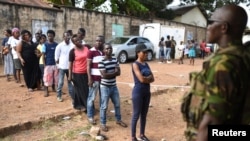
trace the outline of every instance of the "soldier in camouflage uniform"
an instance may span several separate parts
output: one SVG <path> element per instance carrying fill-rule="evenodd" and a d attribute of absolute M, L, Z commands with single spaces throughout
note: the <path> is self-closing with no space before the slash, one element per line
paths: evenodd
<path fill-rule="evenodd" d="M 187 124 L 187 128 L 185 132 L 186 139 L 189 141 L 207 141 L 208 132 L 207 125 L 224 124 L 250 124 L 250 54 L 250 49 L 242 46 L 242 37 L 247 21 L 247 15 L 244 9 L 236 5 L 226 5 L 216 10 L 208 22 L 207 33 L 207 43 L 217 43 L 220 48 L 211 56 L 204 61 L 202 71 L 190 73 L 191 90 L 185 94 L 181 107 L 181 111 Z"/>

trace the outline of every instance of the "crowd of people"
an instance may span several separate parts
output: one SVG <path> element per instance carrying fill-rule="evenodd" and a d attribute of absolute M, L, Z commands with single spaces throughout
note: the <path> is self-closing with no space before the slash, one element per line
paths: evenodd
<path fill-rule="evenodd" d="M 178 61 L 178 64 L 184 64 L 183 60 L 185 58 L 189 59 L 189 64 L 194 66 L 195 58 L 200 58 L 204 59 L 205 57 L 210 55 L 213 51 L 214 53 L 214 44 L 207 44 L 204 38 L 199 44 L 197 40 L 187 40 L 187 42 L 182 41 L 181 40 L 179 44 L 177 44 L 172 35 L 171 40 L 169 34 L 166 38 L 166 40 L 164 40 L 164 37 L 161 37 L 161 38 L 158 45 L 159 49 L 159 63 L 173 63 L 175 59 L 176 60 Z"/>
<path fill-rule="evenodd" d="M 53 90 L 57 92 L 57 100 L 62 103 L 62 90 L 64 83 L 64 78 L 66 74 L 68 92 L 72 100 L 73 108 L 85 112 L 88 120 L 92 125 L 96 124 L 95 116 L 96 112 L 94 104 L 97 93 L 99 93 L 100 125 L 101 130 L 107 132 L 108 130 L 106 116 L 109 100 L 114 104 L 116 124 L 122 127 L 127 127 L 126 123 L 122 121 L 119 91 L 116 83 L 116 79 L 121 73 L 120 67 L 117 58 L 112 57 L 112 45 L 105 42 L 104 36 L 97 36 L 93 48 L 84 41 L 86 32 L 84 28 L 79 28 L 75 35 L 70 29 L 62 34 L 63 41 L 59 43 L 53 41 L 56 35 L 53 30 L 48 30 L 45 36 L 40 29 L 35 35 L 34 41 L 29 30 L 24 30 L 20 31 L 17 27 L 11 30 L 5 30 L 5 37 L 2 42 L 2 53 L 4 60 L 4 73 L 6 76 L 6 81 L 11 81 L 10 75 L 13 75 L 16 83 L 22 88 L 25 84 L 29 92 L 36 90 L 40 90 L 44 91 L 44 97 L 49 96 L 49 92 L 48 87 L 52 87 Z M 186 139 L 189 141 L 206 141 L 208 136 L 208 125 L 223 124 L 250 124 L 249 108 L 250 96 L 249 85 L 250 87 L 249 75 L 250 67 L 250 50 L 242 45 L 242 37 L 247 21 L 247 15 L 244 9 L 236 5 L 227 5 L 217 9 L 209 20 L 207 30 L 207 42 L 218 44 L 220 48 L 208 59 L 204 61 L 202 71 L 198 72 L 190 73 L 191 89 L 184 97 L 181 109 L 184 119 L 187 123 L 187 128 L 185 132 Z M 140 129 L 139 138 L 144 141 L 149 141 L 145 134 L 147 115 L 151 97 L 150 88 L 150 83 L 154 82 L 154 76 L 146 60 L 148 51 L 145 45 L 141 43 L 137 45 L 135 50 L 137 58 L 132 64 L 132 71 L 134 82 L 134 86 L 132 92 L 132 107 L 133 111 L 131 119 L 131 141 L 137 141 L 136 132 L 137 121 L 140 119 Z M 186 45 L 182 40 L 177 47 L 178 63 L 183 65 L 183 58 L 186 54 L 190 60 L 190 65 L 194 65 L 195 59 L 197 55 L 196 47 L 199 46 L 201 51 L 200 57 L 204 59 L 206 52 L 206 43 L 204 39 L 199 45 L 196 40 L 189 40 Z M 167 36 L 166 42 L 162 37 L 159 43 L 159 56 L 161 63 L 172 63 L 175 57 L 175 52 L 176 42 L 173 37 Z M 21 78 L 21 70 L 23 72 L 24 84 Z"/>
<path fill-rule="evenodd" d="M 95 43 L 92 47 L 84 41 L 84 39 L 86 32 L 84 28 L 79 28 L 77 33 L 73 35 L 72 30 L 65 31 L 62 36 L 62 40 L 59 44 L 54 40 L 56 35 L 54 30 L 48 30 L 44 35 L 41 29 L 35 33 L 35 38 L 32 38 L 31 32 L 27 30 L 20 31 L 18 28 L 13 28 L 12 30 L 8 29 L 5 32 L 5 37 L 2 42 L 2 53 L 4 61 L 4 72 L 7 81 L 11 81 L 11 75 L 13 75 L 16 83 L 22 87 L 26 86 L 29 93 L 36 91 L 44 91 L 44 97 L 49 97 L 49 87 L 56 92 L 57 101 L 63 102 L 62 94 L 62 90 L 65 80 L 65 75 L 67 78 L 67 86 L 68 92 L 72 100 L 72 105 L 74 109 L 79 110 L 86 113 L 87 118 L 90 124 L 96 125 L 95 113 L 96 115 L 95 101 L 97 93 L 99 93 L 99 101 L 98 105 L 100 110 L 100 126 L 101 130 L 107 132 L 109 127 L 106 124 L 106 114 L 110 98 L 112 102 L 115 110 L 116 124 L 122 127 L 127 127 L 126 123 L 122 121 L 119 91 L 116 82 L 116 77 L 120 75 L 121 73 L 118 60 L 112 56 L 112 45 L 105 42 L 104 36 L 100 35 L 96 37 Z M 135 82 L 135 86 L 132 94 L 133 100 L 133 111 L 131 135 L 133 141 L 136 141 L 135 132 L 137 121 L 141 117 L 142 126 L 140 132 L 140 138 L 146 141 L 150 140 L 145 135 L 146 117 L 150 100 L 150 85 L 148 85 L 154 81 L 153 75 L 148 65 L 145 61 L 147 54 L 145 44 L 139 44 L 136 50 L 138 58 L 133 65 L 133 71 Z M 142 86 L 144 90 L 142 93 L 140 90 Z M 21 78 L 25 78 L 23 83 Z M 23 73 L 23 77 L 21 77 L 21 72 Z M 141 95 L 145 93 L 145 97 Z"/>

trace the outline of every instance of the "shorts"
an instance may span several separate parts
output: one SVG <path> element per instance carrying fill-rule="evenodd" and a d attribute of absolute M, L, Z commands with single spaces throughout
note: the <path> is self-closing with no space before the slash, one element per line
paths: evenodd
<path fill-rule="evenodd" d="M 52 86 L 53 83 L 56 87 L 58 83 L 58 70 L 56 66 L 57 65 L 47 65 L 46 67 L 45 65 L 44 72 L 43 80 L 44 82 L 44 86 Z"/>
<path fill-rule="evenodd" d="M 15 69 L 21 69 L 22 67 L 21 63 L 19 59 L 14 59 L 14 65 Z"/>

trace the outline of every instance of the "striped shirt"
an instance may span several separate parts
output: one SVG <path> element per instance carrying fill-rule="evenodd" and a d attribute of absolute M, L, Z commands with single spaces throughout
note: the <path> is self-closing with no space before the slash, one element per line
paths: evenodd
<path fill-rule="evenodd" d="M 91 74 L 93 81 L 101 81 L 101 74 L 98 68 L 98 63 L 102 60 L 104 56 L 103 57 L 104 53 L 102 51 L 98 50 L 94 47 L 93 47 L 89 50 L 88 57 L 87 56 L 88 60 L 92 60 L 91 69 Z"/>
<path fill-rule="evenodd" d="M 106 71 L 106 73 L 111 73 L 115 71 L 115 68 L 119 67 L 119 63 L 116 58 L 112 58 L 112 60 L 104 60 L 103 58 L 103 60 L 99 62 L 98 67 L 101 71 L 102 70 Z M 113 86 L 116 85 L 116 77 L 114 77 L 112 78 L 107 79 L 103 78 L 101 80 L 101 85 L 109 86 Z"/>

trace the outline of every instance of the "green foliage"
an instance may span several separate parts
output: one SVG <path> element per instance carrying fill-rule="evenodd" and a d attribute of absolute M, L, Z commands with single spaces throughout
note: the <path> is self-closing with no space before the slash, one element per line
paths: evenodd
<path fill-rule="evenodd" d="M 75 0 L 68 1 L 70 0 L 46 0 L 48 1 L 58 5 L 63 5 L 72 6 L 72 1 L 73 1 Z"/>
<path fill-rule="evenodd" d="M 75 6 L 75 4 L 85 1 L 84 6 L 85 9 L 102 11 L 106 12 L 110 12 L 116 14 L 121 14 L 146 18 L 155 18 L 153 17 L 165 18 L 169 20 L 173 19 L 175 15 L 173 11 L 169 10 L 164 10 L 168 4 L 172 3 L 174 1 L 172 0 L 110 0 L 111 4 L 110 6 L 112 11 L 108 11 L 108 10 L 107 6 L 101 9 L 99 7 L 107 1 L 105 0 L 47 0 L 55 4 L 62 5 Z M 201 7 L 205 9 L 209 16 L 211 12 L 212 12 L 217 8 L 222 6 L 226 4 L 232 3 L 237 4 L 242 3 L 246 3 L 249 7 L 250 3 L 250 0 L 180 0 L 181 4 L 181 5 L 185 5 L 190 4 L 195 2 L 196 3 L 201 5 Z"/>
<path fill-rule="evenodd" d="M 173 0 L 139 0 L 140 3 L 145 6 L 148 10 L 149 18 L 159 17 L 160 18 L 165 18 L 170 19 L 174 16 L 173 15 L 172 11 L 166 10 L 165 12 L 165 10 L 167 5 L 173 2 Z"/>
<path fill-rule="evenodd" d="M 149 10 L 137 0 L 110 0 L 111 4 L 111 13 L 119 14 L 123 14 L 133 16 L 144 14 Z M 84 8 L 87 9 L 96 10 L 100 10 L 97 7 L 101 6 L 106 0 L 85 0 Z"/>
<path fill-rule="evenodd" d="M 205 9 L 209 12 L 213 12 L 216 8 L 220 7 L 226 4 L 234 4 L 245 3 L 248 7 L 250 4 L 250 0 L 180 0 L 180 1 L 182 4 L 183 5 L 189 4 L 195 2 L 198 4 L 199 4 Z"/>
<path fill-rule="evenodd" d="M 170 10 L 166 9 L 168 10 L 162 11 L 157 11 L 155 14 L 156 17 L 165 19 L 169 20 L 173 20 L 175 18 L 175 14 L 174 11 Z"/>

